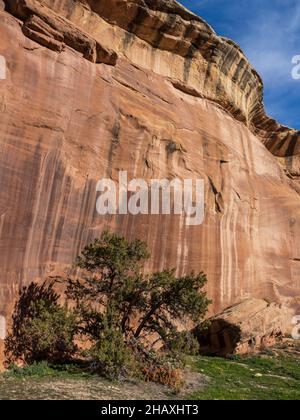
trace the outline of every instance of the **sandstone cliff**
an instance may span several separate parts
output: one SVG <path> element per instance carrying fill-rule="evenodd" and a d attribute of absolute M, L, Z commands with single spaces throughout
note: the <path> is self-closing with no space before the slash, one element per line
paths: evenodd
<path fill-rule="evenodd" d="M 175 266 L 178 274 L 193 270 L 204 270 L 209 277 L 208 294 L 214 302 L 212 313 L 217 312 L 248 297 L 255 297 L 295 305 L 300 294 L 300 184 L 300 132 L 281 126 L 265 115 L 263 104 L 263 85 L 259 76 L 234 42 L 218 36 L 208 24 L 172 0 L 0 0 L 0 54 L 7 62 L 6 80 L 0 80 L 0 295 L 1 339 L 5 334 L 5 323 L 18 289 L 23 283 L 62 271 L 71 264 L 81 248 L 107 226 L 131 238 L 138 237 L 147 241 L 153 257 L 148 269 Z M 204 178 L 206 187 L 205 223 L 200 226 L 187 226 L 182 216 L 134 216 L 99 217 L 95 209 L 97 180 L 107 176 L 117 180 L 119 170 L 127 170 L 131 177 L 148 179 L 169 177 Z"/>

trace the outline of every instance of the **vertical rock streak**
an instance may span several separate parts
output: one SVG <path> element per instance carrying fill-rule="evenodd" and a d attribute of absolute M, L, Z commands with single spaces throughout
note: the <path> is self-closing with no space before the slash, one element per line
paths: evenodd
<path fill-rule="evenodd" d="M 262 82 L 237 45 L 231 41 L 217 36 L 208 24 L 173 1 L 119 0 L 16 0 L 5 0 L 6 10 L 0 12 L 0 53 L 7 61 L 6 80 L 0 80 L 0 315 L 9 315 L 20 284 L 69 269 L 81 247 L 94 238 L 106 227 L 132 238 L 147 239 L 152 256 L 146 270 L 175 267 L 178 274 L 203 270 L 208 276 L 208 293 L 214 302 L 210 311 L 214 313 L 247 297 L 256 297 L 298 305 L 300 292 L 299 199 L 299 133 L 279 125 L 265 115 L 262 103 Z M 96 182 L 103 177 L 118 179 L 118 170 L 127 170 L 129 178 L 156 178 L 205 179 L 205 220 L 201 226 L 186 226 L 185 217 L 180 215 L 98 216 L 96 212 Z"/>

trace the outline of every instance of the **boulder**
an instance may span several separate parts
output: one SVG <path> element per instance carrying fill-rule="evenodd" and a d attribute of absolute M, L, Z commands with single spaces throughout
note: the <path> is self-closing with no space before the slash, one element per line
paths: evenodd
<path fill-rule="evenodd" d="M 293 312 L 290 308 L 283 307 L 275 303 L 269 303 L 265 300 L 257 299 L 248 299 L 240 303 L 235 305 L 227 309 L 209 320 L 210 324 L 207 330 L 203 331 L 199 329 L 195 330 L 201 346 L 201 353 L 206 355 L 225 356 L 236 354 L 247 354 L 263 350 L 264 348 L 272 346 L 283 339 L 286 334 L 291 334 L 292 326 Z"/>

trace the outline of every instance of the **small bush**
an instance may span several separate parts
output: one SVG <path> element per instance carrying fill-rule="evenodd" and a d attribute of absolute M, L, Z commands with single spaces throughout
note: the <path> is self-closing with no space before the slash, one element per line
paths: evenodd
<path fill-rule="evenodd" d="M 14 310 L 12 331 L 5 341 L 5 352 L 7 363 L 22 362 L 29 364 L 41 361 L 45 361 L 57 363 L 69 360 L 74 354 L 76 350 L 74 339 L 76 328 L 74 315 L 68 312 L 66 308 L 62 307 L 58 304 L 59 297 L 54 290 L 54 282 L 40 285 L 32 283 L 21 291 L 19 298 Z"/>
<path fill-rule="evenodd" d="M 110 379 L 119 379 L 129 377 L 136 376 L 137 371 L 133 354 L 129 346 L 125 343 L 123 335 L 118 326 L 112 327 L 106 321 L 99 338 L 92 346 L 92 347 L 84 352 L 83 353 L 91 362 L 91 370 Z"/>
<path fill-rule="evenodd" d="M 165 364 L 153 365 L 145 365 L 142 370 L 143 376 L 145 381 L 158 383 L 167 386 L 175 391 L 179 391 L 183 387 L 185 383 L 183 374 L 183 370 L 180 368 L 173 368 L 172 364 L 164 363 Z"/>
<path fill-rule="evenodd" d="M 181 360 L 163 351 L 157 351 L 147 349 L 140 341 L 133 338 L 127 344 L 130 348 L 136 361 L 136 365 L 139 370 L 140 378 L 148 382 L 155 382 L 169 387 L 177 391 L 184 385 L 183 368 L 183 364 Z"/>
<path fill-rule="evenodd" d="M 20 367 L 13 364 L 8 367 L 8 371 L 5 374 L 6 377 L 24 378 L 29 377 L 39 377 L 52 376 L 53 374 L 53 370 L 49 365 L 47 362 L 41 362 L 37 363 L 35 362 L 32 364 L 24 367 Z"/>
<path fill-rule="evenodd" d="M 174 336 L 169 338 L 168 342 L 166 343 L 165 350 L 168 351 L 175 356 L 179 358 L 182 358 L 187 355 L 192 356 L 199 354 L 200 348 L 199 342 L 197 338 L 193 334 L 189 332 L 184 331 L 174 335 Z"/>
<path fill-rule="evenodd" d="M 10 365 L 4 375 L 6 377 L 12 378 L 21 379 L 29 377 L 39 378 L 52 377 L 65 379 L 72 379 L 76 378 L 81 379 L 87 379 L 92 378 L 91 373 L 87 369 L 87 364 L 82 361 L 77 360 L 77 361 L 71 363 L 57 364 L 51 364 L 45 361 L 39 362 L 34 362 L 33 364 L 22 366 Z"/>

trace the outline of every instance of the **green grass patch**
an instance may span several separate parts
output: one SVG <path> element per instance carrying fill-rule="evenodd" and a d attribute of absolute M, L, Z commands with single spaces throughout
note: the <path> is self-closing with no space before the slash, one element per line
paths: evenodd
<path fill-rule="evenodd" d="M 293 357 L 280 357 L 258 356 L 256 357 L 234 357 L 227 359 L 203 357 L 190 359 L 190 363 L 194 370 L 200 372 L 209 377 L 210 383 L 208 387 L 191 395 L 190 398 L 200 400 L 300 400 L 300 359 Z"/>
<path fill-rule="evenodd" d="M 35 363 L 31 365 L 20 367 L 14 365 L 10 366 L 9 370 L 3 374 L 4 377 L 9 378 L 21 379 L 30 378 L 41 379 L 49 377 L 55 378 L 66 379 L 89 379 L 94 376 L 88 371 L 86 366 L 80 363 L 74 364 L 52 365 L 46 362 L 42 362 L 38 363 Z"/>

